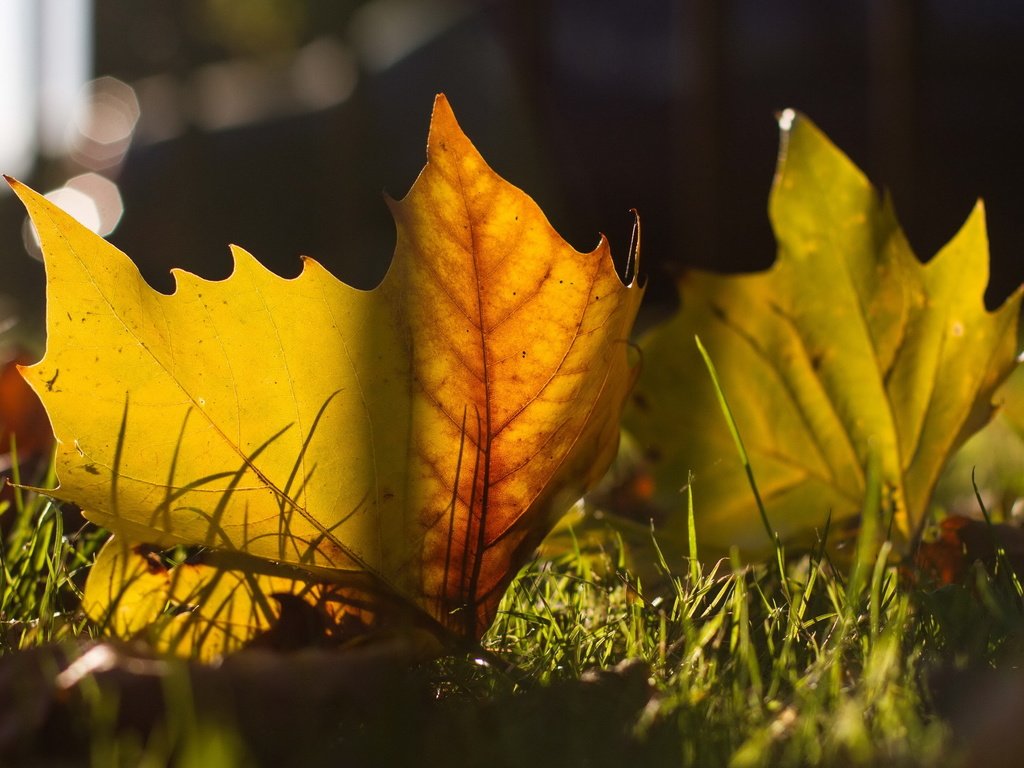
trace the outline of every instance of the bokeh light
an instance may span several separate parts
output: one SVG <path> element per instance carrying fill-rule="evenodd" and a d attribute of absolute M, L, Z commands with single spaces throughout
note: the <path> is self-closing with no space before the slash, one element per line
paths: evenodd
<path fill-rule="evenodd" d="M 131 143 L 140 115 L 139 101 L 133 88 L 117 78 L 107 76 L 96 79 L 87 85 L 86 94 L 72 122 L 71 157 L 81 165 L 92 170 L 107 169 L 118 165 L 124 158 Z"/>
<path fill-rule="evenodd" d="M 46 194 L 46 198 L 60 207 L 87 228 L 102 236 L 107 236 L 116 228 L 124 212 L 124 204 L 117 184 L 104 176 L 93 172 L 89 172 L 71 178 L 61 187 Z M 23 242 L 28 253 L 36 258 L 42 258 L 39 236 L 30 219 L 26 218 L 23 227 Z"/>

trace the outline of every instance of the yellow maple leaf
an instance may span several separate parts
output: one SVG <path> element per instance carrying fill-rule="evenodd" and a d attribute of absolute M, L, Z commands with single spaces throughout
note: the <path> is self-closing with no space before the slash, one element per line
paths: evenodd
<path fill-rule="evenodd" d="M 699 540 L 718 553 L 734 545 L 761 554 L 772 547 L 694 337 L 699 336 L 718 371 L 773 529 L 786 541 L 811 544 L 829 516 L 841 524 L 855 522 L 864 504 L 867 467 L 876 461 L 897 540 L 906 545 L 921 527 L 939 474 L 951 453 L 992 416 L 992 393 L 1014 367 L 1020 289 L 995 312 L 986 312 L 982 298 L 988 277 L 988 252 L 983 210 L 980 203 L 951 242 L 925 265 L 913 255 L 887 199 L 882 201 L 863 174 L 807 119 L 788 111 L 782 120 L 783 142 L 769 209 L 780 252 L 773 268 L 761 273 L 730 277 L 695 271 L 680 281 L 681 309 L 677 316 L 643 340 L 644 368 L 624 422 L 647 452 L 654 474 L 653 511 L 665 517 L 664 536 L 687 544 L 684 487 L 691 471 Z"/>
<path fill-rule="evenodd" d="M 234 272 L 218 283 L 175 270 L 176 291 L 168 297 L 149 288 L 129 259 L 36 193 L 11 180 L 40 234 L 47 270 L 47 350 L 43 360 L 23 372 L 45 404 L 57 438 L 58 497 L 80 503 L 89 518 L 136 542 L 197 544 L 297 565 L 327 579 L 368 573 L 460 636 L 476 638 L 488 627 L 507 583 L 557 517 L 603 472 L 616 450 L 620 410 L 634 379 L 626 342 L 643 292 L 634 279 L 624 287 L 603 238 L 592 253 L 578 253 L 558 236 L 531 198 L 495 175 L 462 132 L 443 95 L 435 101 L 425 167 L 405 199 L 390 202 L 399 234 L 394 260 L 382 284 L 370 292 L 349 288 L 308 257 L 298 278 L 287 280 L 271 274 L 242 249 L 233 248 Z"/>
<path fill-rule="evenodd" d="M 183 562 L 168 567 L 159 555 L 143 545 L 131 545 L 114 535 L 102 546 L 89 572 L 81 604 L 86 614 L 104 633 L 121 638 L 147 637 L 157 651 L 211 661 L 254 643 L 284 651 L 312 644 L 333 644 L 362 639 L 370 622 L 392 628 L 400 627 L 406 653 L 412 658 L 436 657 L 440 650 L 434 624 L 418 628 L 409 622 L 409 608 L 395 604 L 395 597 L 375 590 L 364 576 L 364 585 L 348 580 L 343 584 L 319 581 L 300 568 L 225 551 L 205 552 L 201 562 Z"/>

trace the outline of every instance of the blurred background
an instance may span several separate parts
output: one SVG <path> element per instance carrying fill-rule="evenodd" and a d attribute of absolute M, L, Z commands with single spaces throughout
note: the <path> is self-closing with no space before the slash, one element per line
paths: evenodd
<path fill-rule="evenodd" d="M 604 231 L 621 258 L 628 246 L 634 206 L 644 219 L 644 261 L 652 306 L 668 309 L 675 297 L 671 276 L 689 265 L 729 272 L 765 268 L 775 255 L 765 209 L 778 145 L 773 113 L 788 106 L 804 111 L 881 186 L 891 191 L 915 252 L 929 258 L 960 225 L 978 196 L 988 204 L 994 278 L 986 300 L 995 304 L 1024 279 L 1024 188 L 1018 180 L 1024 168 L 1024 5 L 1003 0 L 797 0 L 767 4 L 758 0 L 245 0 L 0 0 L 0 169 L 46 192 L 133 257 L 154 287 L 171 291 L 170 267 L 179 266 L 209 278 L 225 277 L 230 268 L 227 244 L 237 242 L 283 276 L 299 272 L 298 254 L 310 254 L 347 282 L 370 288 L 382 277 L 394 246 L 394 229 L 380 194 L 403 196 L 424 162 L 426 132 L 434 93 L 446 92 L 465 131 L 496 170 L 535 198 L 561 233 L 578 249 L 590 249 Z M 19 319 L 22 332 L 41 340 L 43 269 L 20 206 L 6 188 L 0 190 L 0 329 Z"/>

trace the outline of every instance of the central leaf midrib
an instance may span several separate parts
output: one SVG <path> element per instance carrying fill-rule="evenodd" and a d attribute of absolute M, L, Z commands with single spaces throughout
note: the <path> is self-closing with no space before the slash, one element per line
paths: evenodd
<path fill-rule="evenodd" d="M 471 576 L 468 586 L 468 600 L 466 620 L 467 630 L 472 634 L 476 629 L 477 591 L 482 567 L 486 541 L 487 514 L 489 502 L 492 435 L 491 430 L 491 396 L 488 359 L 487 331 L 485 327 L 483 290 L 475 230 L 475 221 L 471 213 L 460 169 L 457 164 L 456 171 L 459 195 L 466 219 L 470 253 L 476 291 L 478 321 L 477 326 L 480 340 L 484 410 L 484 433 L 479 442 L 483 455 L 483 473 L 480 503 L 480 511 Z M 472 532 L 473 506 L 471 502 L 467 512 L 467 533 Z M 470 500 L 476 496 L 474 487 Z"/>

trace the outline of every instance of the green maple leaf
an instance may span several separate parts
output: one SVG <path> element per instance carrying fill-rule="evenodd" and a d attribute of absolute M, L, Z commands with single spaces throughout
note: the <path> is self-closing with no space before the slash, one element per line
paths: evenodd
<path fill-rule="evenodd" d="M 1020 289 L 995 312 L 986 311 L 982 299 L 988 278 L 988 250 L 983 207 L 979 202 L 955 237 L 926 265 L 914 257 L 887 198 L 883 200 L 861 172 L 807 119 L 787 110 L 782 121 L 782 147 L 770 201 L 770 215 L 779 246 L 777 262 L 766 272 L 735 277 L 693 271 L 680 282 L 681 309 L 676 317 L 643 340 L 644 369 L 624 421 L 651 458 L 654 481 L 653 505 L 667 515 L 664 535 L 686 542 L 683 487 L 692 471 L 698 533 L 704 545 L 721 551 L 735 544 L 750 552 L 764 552 L 771 545 L 694 337 L 699 336 L 709 352 L 735 416 L 771 525 L 785 541 L 811 542 L 830 514 L 834 523 L 855 522 L 864 502 L 867 465 L 877 462 L 896 539 L 905 546 L 921 527 L 937 480 L 950 455 L 993 416 L 992 393 L 1014 368 Z"/>

